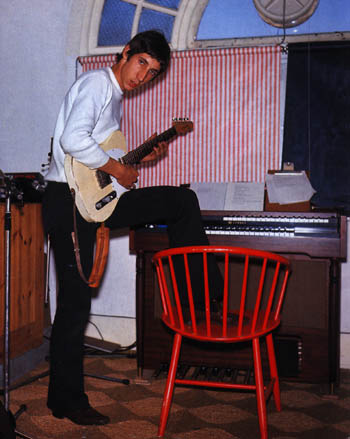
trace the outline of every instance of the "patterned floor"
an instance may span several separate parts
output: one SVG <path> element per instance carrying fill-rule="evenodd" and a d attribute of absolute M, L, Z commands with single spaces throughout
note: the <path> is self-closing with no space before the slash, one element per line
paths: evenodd
<path fill-rule="evenodd" d="M 46 406 L 46 397 L 48 381 L 47 376 L 10 392 L 10 412 L 15 413 L 23 403 L 28 407 L 17 419 L 17 430 L 35 439 L 78 439 L 149 439 L 157 437 L 157 427 L 165 381 L 163 376 L 148 380 L 137 380 L 136 360 L 128 358 L 87 358 L 85 372 L 91 374 L 130 379 L 130 385 L 117 383 L 86 376 L 86 388 L 92 405 L 112 419 L 109 425 L 98 427 L 84 427 L 78 426 L 65 419 L 59 420 L 52 417 Z M 257 439 L 259 435 L 255 398 L 253 394 L 177 387 L 166 432 L 165 439 Z M 268 406 L 268 418 L 270 438 L 275 439 L 343 439 L 350 438 L 350 371 L 342 371 L 341 385 L 335 396 L 324 395 L 319 385 L 282 382 L 282 412 L 276 412 L 272 400 Z M 47 370 L 47 364 L 43 364 L 31 373 L 36 375 Z"/>

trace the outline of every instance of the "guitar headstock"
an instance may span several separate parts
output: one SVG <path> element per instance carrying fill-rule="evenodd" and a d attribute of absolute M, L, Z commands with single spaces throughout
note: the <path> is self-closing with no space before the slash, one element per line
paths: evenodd
<path fill-rule="evenodd" d="M 175 128 L 178 135 L 181 134 L 185 134 L 189 132 L 193 131 L 193 122 L 188 120 L 188 118 L 174 118 L 173 121 L 173 127 Z"/>

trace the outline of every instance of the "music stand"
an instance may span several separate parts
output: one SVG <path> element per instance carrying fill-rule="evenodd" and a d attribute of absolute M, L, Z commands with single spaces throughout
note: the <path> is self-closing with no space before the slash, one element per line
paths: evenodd
<path fill-rule="evenodd" d="M 25 439 L 33 439 L 29 436 L 16 430 L 16 420 L 22 412 L 26 410 L 26 405 L 22 404 L 17 412 L 13 415 L 9 409 L 9 392 L 10 388 L 9 384 L 10 360 L 9 350 L 10 344 L 10 289 L 11 257 L 11 198 L 21 203 L 23 200 L 23 193 L 16 185 L 14 181 L 0 170 L 0 198 L 5 200 L 6 205 L 4 218 L 5 240 L 5 275 L 4 320 L 4 352 L 3 371 L 4 393 L 4 408 L 7 414 L 13 431 L 14 437 L 18 436 Z"/>

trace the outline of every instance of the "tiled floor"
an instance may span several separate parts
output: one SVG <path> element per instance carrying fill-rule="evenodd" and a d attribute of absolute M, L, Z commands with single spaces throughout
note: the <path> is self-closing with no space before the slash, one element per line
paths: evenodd
<path fill-rule="evenodd" d="M 105 426 L 95 427 L 84 427 L 78 426 L 65 419 L 59 420 L 51 416 L 50 411 L 46 408 L 47 376 L 10 392 L 10 406 L 12 413 L 16 412 L 22 403 L 28 407 L 17 419 L 17 430 L 35 439 L 77 438 L 92 439 L 148 439 L 157 437 L 157 428 L 165 381 L 164 377 L 148 380 L 137 380 L 136 360 L 125 358 L 86 358 L 86 373 L 119 378 L 127 378 L 131 381 L 129 385 L 88 377 L 86 379 L 86 386 L 91 405 L 111 418 L 111 423 Z M 211 438 L 230 439 L 259 439 L 259 430 L 255 398 L 254 394 L 178 387 L 177 386 L 166 431 L 165 439 L 207 439 Z M 268 406 L 268 417 L 270 439 L 343 439 L 350 438 L 350 371 L 342 371 L 341 385 L 334 396 L 324 394 L 320 385 L 316 384 L 282 382 L 282 411 L 277 413 L 271 400 Z M 48 366 L 44 364 L 33 372 L 34 375 L 44 371 Z"/>

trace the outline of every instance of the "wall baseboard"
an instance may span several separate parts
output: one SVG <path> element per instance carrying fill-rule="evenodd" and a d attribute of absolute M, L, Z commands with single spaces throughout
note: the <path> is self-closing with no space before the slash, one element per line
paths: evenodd
<path fill-rule="evenodd" d="M 135 318 L 102 316 L 90 315 L 90 324 L 89 322 L 85 335 L 94 339 L 106 341 L 114 343 L 123 347 L 132 345 L 136 340 L 136 322 Z"/>

